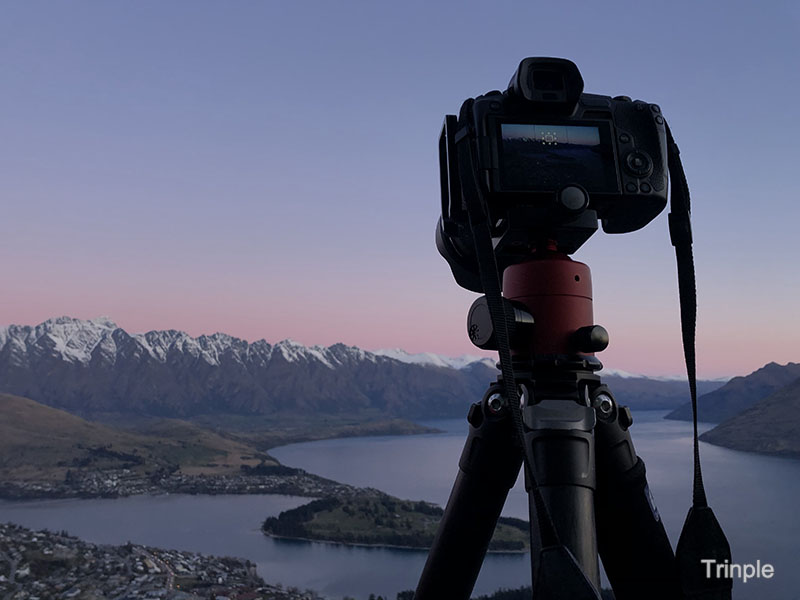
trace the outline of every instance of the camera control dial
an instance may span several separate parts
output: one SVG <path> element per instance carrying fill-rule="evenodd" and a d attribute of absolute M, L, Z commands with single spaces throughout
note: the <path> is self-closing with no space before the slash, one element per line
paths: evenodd
<path fill-rule="evenodd" d="M 653 167 L 652 161 L 648 154 L 642 151 L 634 150 L 626 155 L 625 165 L 627 170 L 633 175 L 639 178 L 646 177 L 651 174 Z"/>

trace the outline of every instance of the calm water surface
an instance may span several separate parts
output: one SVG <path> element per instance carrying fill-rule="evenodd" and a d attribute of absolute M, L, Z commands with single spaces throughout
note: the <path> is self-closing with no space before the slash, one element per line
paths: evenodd
<path fill-rule="evenodd" d="M 800 461 L 733 451 L 700 442 L 704 479 L 709 500 L 731 543 L 734 563 L 755 563 L 758 559 L 775 567 L 775 576 L 771 579 L 736 584 L 734 598 L 745 600 L 800 600 Z M 404 498 L 421 498 L 442 504 L 446 503 L 457 469 L 457 463 L 468 428 L 463 419 L 424 423 L 445 430 L 445 434 L 406 437 L 341 439 L 286 446 L 270 452 L 283 463 L 351 484 L 375 487 Z M 672 542 L 676 544 L 691 501 L 692 465 L 692 426 L 690 422 L 664 420 L 665 411 L 636 411 L 631 431 L 637 452 L 646 463 L 650 486 Z M 503 514 L 527 519 L 527 499 L 521 477 L 509 497 Z M 701 423 L 700 433 L 714 426 Z M 481 577 L 488 574 L 489 565 L 485 565 Z"/>
<path fill-rule="evenodd" d="M 306 499 L 281 496 L 198 496 L 170 495 L 109 500 L 79 500 L 14 503 L 0 502 L 0 519 L 35 528 L 63 529 L 88 541 L 119 544 L 129 542 L 251 559 L 266 580 L 316 590 L 334 599 L 348 594 L 362 600 L 373 592 L 394 598 L 397 591 L 414 588 L 425 559 L 425 552 L 276 540 L 263 536 L 258 529 L 263 518 L 304 503 Z M 743 600 L 800 600 L 800 531 L 797 507 L 800 496 L 800 462 L 731 451 L 702 443 L 703 465 L 709 499 L 728 535 L 736 562 L 769 562 L 775 566 L 775 578 L 736 585 L 734 597 Z M 425 423 L 445 430 L 442 434 L 332 440 L 284 446 L 270 452 L 284 463 L 350 484 L 375 487 L 404 498 L 423 499 L 443 504 L 449 494 L 466 432 L 466 422 L 458 420 Z M 635 413 L 634 443 L 647 465 L 650 484 L 671 538 L 675 543 L 691 500 L 691 423 L 662 420 L 663 412 Z M 474 593 L 487 593 L 501 587 L 516 587 L 529 584 L 528 555 L 492 555 L 488 556 Z M 527 499 L 519 481 L 506 504 L 505 515 L 527 517 Z"/>

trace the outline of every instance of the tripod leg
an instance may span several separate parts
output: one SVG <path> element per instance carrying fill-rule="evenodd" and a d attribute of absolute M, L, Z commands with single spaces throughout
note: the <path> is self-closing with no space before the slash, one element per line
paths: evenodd
<path fill-rule="evenodd" d="M 600 582 L 595 529 L 594 491 L 595 483 L 595 457 L 593 429 L 595 421 L 594 409 L 578 405 L 574 400 L 543 400 L 524 408 L 524 419 L 526 428 L 525 441 L 533 450 L 535 474 L 542 497 L 549 511 L 561 543 L 574 557 L 589 582 L 598 590 Z M 544 566 L 539 564 L 540 554 L 532 546 L 532 572 L 541 573 Z M 528 505 L 532 526 L 536 521 L 536 508 L 532 496 Z M 530 482 L 526 479 L 526 485 L 530 491 Z"/>
<path fill-rule="evenodd" d="M 597 452 L 597 489 L 595 499 L 599 553 L 617 600 L 674 600 L 682 597 L 677 581 L 674 554 L 647 483 L 644 462 L 636 456 L 628 427 L 633 422 L 627 407 L 619 408 L 612 399 L 610 405 L 606 405 L 607 410 L 598 407 L 598 419 L 595 429 Z M 600 392 L 611 399 L 607 389 Z"/>
<path fill-rule="evenodd" d="M 485 554 L 510 488 L 514 485 L 522 462 L 521 450 L 516 446 L 513 425 L 507 409 L 491 410 L 488 400 L 495 394 L 499 397 L 500 388 L 492 385 L 481 403 L 471 406 L 469 415 L 470 430 L 459 463 L 459 471 L 415 593 L 415 600 L 468 600 L 478 576 Z"/>

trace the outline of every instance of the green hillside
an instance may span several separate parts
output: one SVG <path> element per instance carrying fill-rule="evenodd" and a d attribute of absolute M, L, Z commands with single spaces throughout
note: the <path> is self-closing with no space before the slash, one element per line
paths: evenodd
<path fill-rule="evenodd" d="M 352 544 L 422 548 L 427 549 L 431 547 L 443 510 L 438 506 L 421 501 L 417 502 L 396 498 L 386 494 L 374 493 L 344 499 L 329 497 L 316 500 L 308 504 L 283 512 L 277 517 L 266 518 L 262 526 L 264 533 L 274 536 Z M 529 528 L 527 522 L 519 519 L 500 517 L 489 547 L 489 551 L 508 552 L 520 552 L 529 549 Z"/>
<path fill-rule="evenodd" d="M 171 419 L 150 420 L 145 431 L 132 432 L 85 420 L 61 410 L 45 406 L 29 399 L 0 393 L 0 480 L 63 480 L 68 470 L 85 469 L 99 470 L 128 468 L 135 472 L 149 473 L 159 469 L 179 469 L 188 474 L 216 474 L 239 473 L 241 465 L 278 464 L 266 455 L 241 442 L 232 440 L 187 422 Z"/>

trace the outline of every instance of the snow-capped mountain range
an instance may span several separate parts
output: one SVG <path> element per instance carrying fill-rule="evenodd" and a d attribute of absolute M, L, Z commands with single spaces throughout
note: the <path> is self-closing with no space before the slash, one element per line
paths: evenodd
<path fill-rule="evenodd" d="M 423 353 L 411 354 L 402 349 L 397 348 L 393 349 L 385 349 L 373 350 L 372 353 L 393 358 L 406 363 L 428 365 L 461 369 L 476 363 L 480 363 L 494 369 L 498 359 L 484 356 L 468 355 L 462 355 L 458 357 L 451 357 L 433 353 Z M 621 370 L 609 368 L 605 368 L 599 373 L 603 377 L 610 376 L 627 379 L 649 379 L 657 381 L 685 381 L 686 375 L 675 375 L 657 376 L 636 374 Z M 712 380 L 722 382 L 728 381 L 730 377 L 723 377 Z"/>
<path fill-rule="evenodd" d="M 367 360 L 375 362 L 376 355 L 357 348 L 339 344 L 329 347 L 316 346 L 308 347 L 289 339 L 284 340 L 272 345 L 263 340 L 250 343 L 223 333 L 216 333 L 195 338 L 182 331 L 170 330 L 141 333 L 128 333 L 106 317 L 89 320 L 59 317 L 34 326 L 11 325 L 0 329 L 0 352 L 7 351 L 11 357 L 19 358 L 29 353 L 47 349 L 67 362 L 88 364 L 98 360 L 114 363 L 120 352 L 133 346 L 136 352 L 142 352 L 162 364 L 167 361 L 171 353 L 180 352 L 203 361 L 212 366 L 220 366 L 223 355 L 227 354 L 239 361 L 256 358 L 265 362 L 278 355 L 288 362 L 316 361 L 333 370 L 345 360 Z"/>
<path fill-rule="evenodd" d="M 142 333 L 126 333 L 107 317 L 86 320 L 60 316 L 35 326 L 23 326 L 11 325 L 0 329 L 0 353 L 8 345 L 10 355 L 20 356 L 35 346 L 49 348 L 67 362 L 88 363 L 102 356 L 113 362 L 117 354 L 119 338 L 125 333 L 123 343 L 135 342 L 142 350 L 160 362 L 166 361 L 169 352 L 176 349 L 201 359 L 211 365 L 220 365 L 220 355 L 230 351 L 241 359 L 244 355 L 259 354 L 267 361 L 277 352 L 288 362 L 316 360 L 332 370 L 340 365 L 344 354 L 350 359 L 376 361 L 378 356 L 387 357 L 404 363 L 458 369 L 462 369 L 477 362 L 495 369 L 496 359 L 471 355 L 451 357 L 433 353 L 411 354 L 399 348 L 368 351 L 356 347 L 337 344 L 330 346 L 306 346 L 290 339 L 283 340 L 273 345 L 261 340 L 252 343 L 221 333 L 193 337 L 181 331 L 171 330 Z"/>
<path fill-rule="evenodd" d="M 219 365 L 221 355 L 230 350 L 241 359 L 243 354 L 259 354 L 267 361 L 277 352 L 288 362 L 315 360 L 332 369 L 341 363 L 343 351 L 350 359 L 375 361 L 377 356 L 387 357 L 404 363 L 458 369 L 480 363 L 494 370 L 497 359 L 485 356 L 465 355 L 454 357 L 429 352 L 412 354 L 398 348 L 367 351 L 354 346 L 335 345 L 331 346 L 306 346 L 288 338 L 272 345 L 263 340 L 250 343 L 223 333 L 216 333 L 195 338 L 181 331 L 171 330 L 142 333 L 126 333 L 107 317 L 85 320 L 61 317 L 48 320 L 36 326 L 23 326 L 11 325 L 0 329 L 0 353 L 7 344 L 11 355 L 25 353 L 27 348 L 37 345 L 50 348 L 65 361 L 87 363 L 100 356 L 114 361 L 120 335 L 113 335 L 118 330 L 126 336 L 125 341 L 133 341 L 157 361 L 165 362 L 170 350 L 179 349 L 212 365 Z M 640 378 L 646 376 L 607 368 L 601 374 L 629 378 Z M 682 380 L 683 376 L 649 376 L 648 378 L 659 380 Z"/>
<path fill-rule="evenodd" d="M 129 412 L 167 416 L 188 416 L 212 413 L 261 414 L 306 410 L 329 413 L 368 411 L 377 414 L 415 418 L 464 415 L 466 405 L 480 399 L 486 387 L 496 376 L 495 359 L 478 356 L 447 357 L 433 353 L 411 354 L 399 349 L 370 351 L 348 345 L 305 346 L 289 339 L 272 344 L 262 340 L 250 342 L 221 333 L 196 337 L 174 330 L 128 333 L 108 318 L 85 320 L 59 316 L 35 326 L 10 325 L 0 329 L 0 391 L 16 394 L 80 414 Z M 604 375 L 613 379 L 618 398 L 625 397 L 625 388 L 638 390 L 647 384 L 652 405 L 677 406 L 678 396 L 685 400 L 685 382 L 663 382 L 605 371 Z"/>
<path fill-rule="evenodd" d="M 406 361 L 342 344 L 309 347 L 287 339 L 271 345 L 263 339 L 252 343 L 222 333 L 193 337 L 184 332 L 172 330 L 130 334 L 107 318 L 85 320 L 59 316 L 35 326 L 10 325 L 0 329 L 0 391 L 17 394 L 75 412 L 136 412 L 183 416 L 213 412 L 252 413 L 261 414 L 298 408 L 335 412 L 366 409 L 383 412 L 388 416 L 451 415 L 481 396 L 489 369 L 484 363 L 462 360 L 462 369 Z"/>
<path fill-rule="evenodd" d="M 497 359 L 482 356 L 468 355 L 464 355 L 457 357 L 451 357 L 433 353 L 422 353 L 412 354 L 398 348 L 393 349 L 381 349 L 372 351 L 373 354 L 389 357 L 405 363 L 427 365 L 458 369 L 462 369 L 468 366 L 476 363 L 480 363 L 484 364 L 490 368 L 495 368 Z"/>

